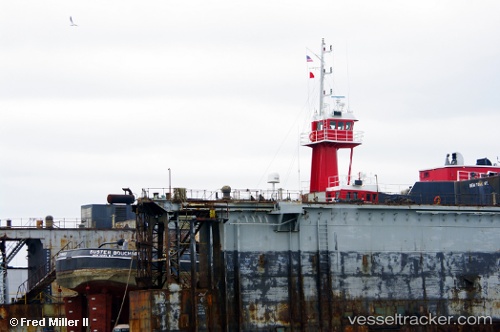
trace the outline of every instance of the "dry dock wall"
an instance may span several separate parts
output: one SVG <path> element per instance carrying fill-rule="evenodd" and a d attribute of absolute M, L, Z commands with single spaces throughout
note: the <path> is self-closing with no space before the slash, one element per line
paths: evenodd
<path fill-rule="evenodd" d="M 370 331 L 375 330 L 408 331 L 497 331 L 500 318 L 500 254 L 498 240 L 500 236 L 500 214 L 493 209 L 476 209 L 423 206 L 360 206 L 344 204 L 326 205 L 303 205 L 297 219 L 283 228 L 279 221 L 289 220 L 286 210 L 281 213 L 250 211 L 230 207 L 227 222 L 219 224 L 212 230 L 213 255 L 210 275 L 214 278 L 208 289 L 198 287 L 195 291 L 173 287 L 162 290 L 161 301 L 168 314 L 162 315 L 159 311 L 155 319 L 163 322 L 166 331 Z M 352 324 L 350 319 L 360 316 L 388 317 L 392 315 L 419 317 L 429 315 L 454 317 L 448 324 L 427 326 L 406 324 L 378 326 Z M 138 306 L 131 301 L 131 325 L 147 328 L 140 324 L 154 319 L 139 316 L 142 311 L 152 313 L 155 295 L 146 293 Z M 468 317 L 489 316 L 492 323 L 462 326 L 455 320 L 460 316 Z"/>

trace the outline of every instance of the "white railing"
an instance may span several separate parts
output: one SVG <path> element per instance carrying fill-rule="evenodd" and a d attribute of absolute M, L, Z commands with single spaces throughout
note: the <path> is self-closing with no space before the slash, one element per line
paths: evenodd
<path fill-rule="evenodd" d="M 141 191 L 143 192 L 143 197 L 160 200 L 172 199 L 179 198 L 197 200 L 217 200 L 224 199 L 224 194 L 222 189 L 212 190 L 187 189 L 183 188 L 172 188 L 172 190 L 165 188 L 145 188 Z M 269 189 L 265 190 L 257 189 L 231 189 L 229 194 L 231 199 L 240 200 L 256 201 L 263 200 L 286 201 L 300 201 L 303 193 L 305 192 L 297 190 Z"/>
<path fill-rule="evenodd" d="M 39 218 L 33 217 L 31 218 L 4 218 L 0 219 L 0 227 L 25 228 L 41 228 L 46 227 L 45 223 L 45 219 L 41 217 Z M 54 218 L 52 227 L 57 228 L 78 228 L 78 226 L 81 222 L 81 219 L 77 218 Z"/>
<path fill-rule="evenodd" d="M 354 185 L 356 180 L 361 180 L 363 186 L 374 186 L 378 187 L 378 192 L 383 192 L 389 194 L 399 194 L 403 192 L 408 190 L 413 184 L 392 184 L 378 183 L 376 176 L 367 176 L 365 175 L 360 178 L 351 176 L 350 180 L 350 184 Z M 328 178 L 328 184 L 329 188 L 347 185 L 347 175 L 340 176 L 332 176 Z"/>
<path fill-rule="evenodd" d="M 492 176 L 494 172 L 489 171 L 487 172 L 483 172 L 463 171 L 457 171 L 457 181 L 462 181 L 474 179 L 478 179 L 487 177 Z"/>
<path fill-rule="evenodd" d="M 350 176 L 350 183 L 351 185 L 355 184 L 356 179 L 357 180 L 361 180 L 363 185 L 377 185 L 377 180 L 375 176 L 369 175 L 364 174 L 360 177 L 358 173 L 354 174 Z M 347 175 L 343 175 L 341 176 L 330 176 L 328 179 L 328 187 L 333 187 L 347 185 L 348 183 L 348 177 Z"/>
<path fill-rule="evenodd" d="M 361 144 L 364 136 L 364 132 L 360 131 L 344 130 L 324 129 L 324 130 L 315 131 L 311 131 L 301 134 L 300 141 L 302 145 L 308 145 L 306 144 L 316 143 L 324 141 L 344 143 L 350 143 Z"/>

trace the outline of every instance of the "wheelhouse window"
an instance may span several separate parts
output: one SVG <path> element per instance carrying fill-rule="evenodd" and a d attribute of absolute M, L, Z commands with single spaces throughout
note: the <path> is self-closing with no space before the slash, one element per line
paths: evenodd
<path fill-rule="evenodd" d="M 330 129 L 336 129 L 336 121 L 331 120 L 329 126 Z"/>
<path fill-rule="evenodd" d="M 338 123 L 338 129 L 340 130 L 344 130 L 344 122 L 340 121 Z"/>
<path fill-rule="evenodd" d="M 323 130 L 323 122 L 319 121 L 321 122 L 317 122 L 317 126 L 316 130 Z"/>
<path fill-rule="evenodd" d="M 351 130 L 352 128 L 352 124 L 354 123 L 350 122 L 346 122 L 345 127 L 346 130 Z"/>

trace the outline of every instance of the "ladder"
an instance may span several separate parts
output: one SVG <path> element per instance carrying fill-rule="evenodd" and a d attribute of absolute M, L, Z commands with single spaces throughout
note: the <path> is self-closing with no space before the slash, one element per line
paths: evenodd
<path fill-rule="evenodd" d="M 324 252 L 328 252 L 329 247 L 328 246 L 328 224 L 326 220 L 322 220 L 321 217 L 318 220 L 317 230 L 318 234 L 318 250 L 320 253 Z"/>
<path fill-rule="evenodd" d="M 329 240 L 328 231 L 329 233 L 328 221 L 326 218 L 322 218 L 320 213 L 318 220 L 317 227 L 318 250 L 317 259 L 317 280 L 318 294 L 320 329 L 322 331 L 330 331 L 332 328 L 332 277 L 330 256 L 329 247 Z"/>
<path fill-rule="evenodd" d="M 191 278 L 190 271 L 185 270 L 182 265 L 182 261 L 189 261 L 189 266 L 192 261 L 190 249 L 191 239 L 190 229 L 189 227 L 191 222 L 195 223 L 194 235 L 197 234 L 201 227 L 201 223 L 196 220 L 176 220 L 175 225 L 174 236 L 169 237 L 171 241 L 169 251 L 171 273 L 175 279 L 185 287 L 189 287 Z M 197 261 L 195 256 L 195 261 Z"/>

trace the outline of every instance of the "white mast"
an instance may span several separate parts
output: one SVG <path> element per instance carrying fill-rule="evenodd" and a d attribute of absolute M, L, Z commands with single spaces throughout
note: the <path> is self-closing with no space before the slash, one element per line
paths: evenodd
<path fill-rule="evenodd" d="M 320 92 L 319 105 L 319 116 L 323 116 L 324 101 L 323 100 L 326 95 L 325 91 L 324 90 L 324 78 L 326 74 L 330 74 L 332 73 L 332 67 L 330 67 L 330 72 L 326 73 L 324 67 L 324 54 L 332 52 L 332 47 L 330 44 L 330 49 L 326 51 L 324 40 L 324 38 L 322 38 L 321 52 L 320 63 L 320 87 L 319 94 Z M 330 92 L 329 96 L 332 93 Z"/>

